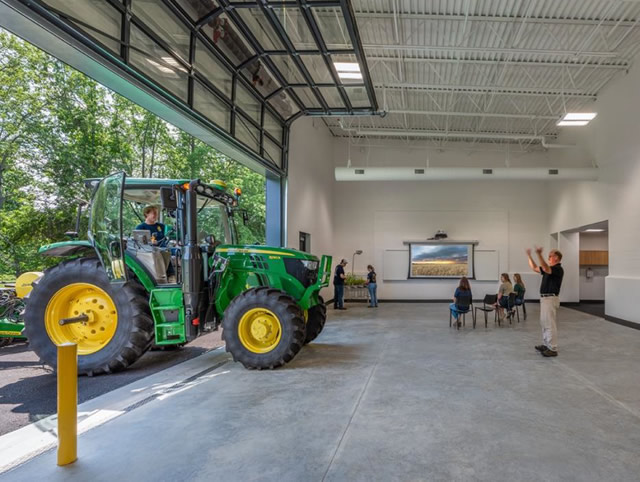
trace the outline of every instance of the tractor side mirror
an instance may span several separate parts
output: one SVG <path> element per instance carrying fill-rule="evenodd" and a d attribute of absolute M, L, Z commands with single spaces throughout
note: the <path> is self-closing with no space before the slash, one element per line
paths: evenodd
<path fill-rule="evenodd" d="M 160 189 L 161 207 L 166 210 L 173 210 L 177 209 L 177 201 L 175 192 L 172 187 L 166 186 L 161 186 Z"/>

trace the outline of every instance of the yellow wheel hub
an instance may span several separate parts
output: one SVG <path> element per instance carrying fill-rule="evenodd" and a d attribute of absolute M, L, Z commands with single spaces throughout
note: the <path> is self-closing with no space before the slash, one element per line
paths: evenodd
<path fill-rule="evenodd" d="M 78 345 L 78 355 L 89 355 L 102 349 L 110 342 L 116 332 L 117 324 L 117 310 L 111 297 L 102 289 L 95 285 L 87 283 L 72 283 L 58 290 L 49 301 L 45 313 L 45 327 L 48 335 L 55 344 L 60 344 L 72 342 Z M 60 319 L 76 318 L 82 315 L 86 315 L 88 319 L 82 322 L 60 325 Z"/>
<path fill-rule="evenodd" d="M 245 348 L 254 353 L 267 353 L 274 349 L 279 343 L 281 338 L 282 330 L 279 319 L 272 311 L 262 308 L 255 308 L 246 312 L 241 318 L 238 325 L 238 332 L 240 341 Z"/>

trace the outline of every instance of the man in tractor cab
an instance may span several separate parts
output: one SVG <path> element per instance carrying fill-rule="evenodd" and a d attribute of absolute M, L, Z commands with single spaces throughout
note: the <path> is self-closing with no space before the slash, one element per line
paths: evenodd
<path fill-rule="evenodd" d="M 135 230 L 149 230 L 151 235 L 151 244 L 158 246 L 163 246 L 166 244 L 165 233 L 165 225 L 158 222 L 159 210 L 157 206 L 153 205 L 144 207 L 143 214 L 145 221 L 136 226 Z"/>
<path fill-rule="evenodd" d="M 136 230 L 147 230 L 150 232 L 151 240 L 151 244 L 158 247 L 165 247 L 168 240 L 165 236 L 165 225 L 158 222 L 159 210 L 157 206 L 153 205 L 147 205 L 143 211 L 144 221 L 136 226 Z M 176 283 L 176 278 L 174 266 L 170 259 L 170 254 L 176 254 L 167 252 L 167 254 L 165 261 L 167 265 L 166 273 L 168 283 Z"/>

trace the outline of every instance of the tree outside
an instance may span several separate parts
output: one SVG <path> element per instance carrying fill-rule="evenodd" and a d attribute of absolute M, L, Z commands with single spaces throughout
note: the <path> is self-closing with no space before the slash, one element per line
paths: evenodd
<path fill-rule="evenodd" d="M 64 233 L 74 227 L 77 201 L 89 197 L 82 184 L 83 179 L 103 176 L 122 170 L 134 177 L 223 179 L 229 186 L 242 188 L 241 205 L 251 214 L 248 225 L 237 223 L 241 243 L 265 243 L 265 180 L 263 176 L 226 157 L 212 148 L 31 45 L 0 29 L 0 166 L 0 276 L 16 276 L 25 271 L 42 269 L 57 260 L 36 255 L 41 245 L 65 239 Z M 80 232 L 86 232 L 86 219 Z"/>

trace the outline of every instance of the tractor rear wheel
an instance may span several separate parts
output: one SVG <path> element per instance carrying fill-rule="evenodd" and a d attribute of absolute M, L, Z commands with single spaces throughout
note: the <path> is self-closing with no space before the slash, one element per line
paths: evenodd
<path fill-rule="evenodd" d="M 145 289 L 136 281 L 132 280 L 118 286 L 111 285 L 98 258 L 81 258 L 66 261 L 46 271 L 43 277 L 36 282 L 27 302 L 25 313 L 25 333 L 30 342 L 30 346 L 43 362 L 53 367 L 57 364 L 57 345 L 64 343 L 76 343 L 78 348 L 78 374 L 91 375 L 120 371 L 132 364 L 149 348 L 153 339 L 153 325 Z M 82 317 L 86 320 L 60 325 L 59 320 Z"/>
<path fill-rule="evenodd" d="M 292 360 L 303 346 L 305 337 L 305 324 L 302 312 L 293 298 L 283 291 L 266 287 L 260 287 L 247 290 L 234 298 L 225 311 L 223 321 L 223 330 L 222 337 L 226 344 L 226 351 L 231 353 L 234 360 L 251 369 L 274 369 Z"/>
<path fill-rule="evenodd" d="M 308 310 L 306 328 L 306 333 L 305 344 L 309 343 L 315 339 L 322 331 L 326 321 L 327 313 L 327 309 L 322 296 L 319 296 L 319 303 Z"/>

